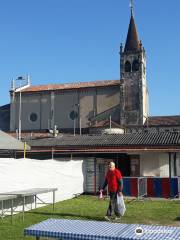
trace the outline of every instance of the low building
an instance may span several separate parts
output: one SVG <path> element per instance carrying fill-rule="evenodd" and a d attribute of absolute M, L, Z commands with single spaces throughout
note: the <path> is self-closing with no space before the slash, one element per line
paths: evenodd
<path fill-rule="evenodd" d="M 86 183 L 87 191 L 92 190 L 95 180 L 97 189 L 102 184 L 107 168 L 109 162 L 114 161 L 124 177 L 138 177 L 142 176 L 161 177 L 168 177 L 180 176 L 180 132 L 145 132 L 141 133 L 110 134 L 98 135 L 60 135 L 57 137 L 36 138 L 26 139 L 27 143 L 31 146 L 31 150 L 27 152 L 27 157 L 41 159 L 56 159 L 61 160 L 81 159 L 84 161 L 86 172 Z"/>

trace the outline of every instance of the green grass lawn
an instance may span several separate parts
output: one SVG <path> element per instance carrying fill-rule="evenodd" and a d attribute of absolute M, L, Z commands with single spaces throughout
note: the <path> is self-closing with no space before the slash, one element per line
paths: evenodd
<path fill-rule="evenodd" d="M 57 218 L 76 219 L 91 220 L 104 221 L 104 218 L 108 204 L 108 199 L 104 200 L 99 200 L 98 197 L 92 196 L 87 196 L 83 195 L 76 198 L 56 203 L 55 208 L 55 214 L 52 213 L 52 206 L 48 206 L 44 207 L 25 213 L 25 222 L 22 221 L 22 214 L 18 214 L 13 216 L 13 224 L 11 224 L 10 217 L 6 217 L 3 221 L 0 221 L 0 240 L 19 240 L 23 239 L 26 240 L 35 239 L 28 237 L 23 238 L 23 230 L 24 228 L 49 218 Z M 122 218 L 120 222 L 123 223 L 134 223 L 166 225 L 180 226 L 180 201 L 161 200 L 157 201 L 153 200 L 135 201 L 125 200 L 127 210 L 125 214 Z"/>

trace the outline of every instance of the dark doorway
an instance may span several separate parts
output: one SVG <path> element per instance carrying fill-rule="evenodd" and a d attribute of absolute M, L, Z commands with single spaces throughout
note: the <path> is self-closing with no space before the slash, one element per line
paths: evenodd
<path fill-rule="evenodd" d="M 124 176 L 130 176 L 130 157 L 126 154 L 117 154 L 117 156 L 115 160 L 116 167 L 121 171 L 123 177 Z"/>
<path fill-rule="evenodd" d="M 101 186 L 102 188 L 105 178 L 105 164 L 98 164 L 99 176 L 99 186 Z"/>

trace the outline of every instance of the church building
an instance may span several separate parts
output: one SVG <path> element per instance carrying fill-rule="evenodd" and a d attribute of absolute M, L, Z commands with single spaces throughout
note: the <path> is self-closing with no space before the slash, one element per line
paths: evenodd
<path fill-rule="evenodd" d="M 17 89 L 14 85 L 11 91 L 10 118 L 10 131 L 17 131 L 19 124 L 19 109 L 21 106 L 21 127 L 22 131 L 37 131 L 41 132 L 51 129 L 56 125 L 59 130 L 63 132 L 72 132 L 75 128 L 77 133 L 81 131 L 85 133 L 89 133 L 89 128 L 102 121 L 111 120 L 111 122 L 122 128 L 128 128 L 128 126 L 143 126 L 148 116 L 148 93 L 146 79 L 146 58 L 145 51 L 139 39 L 134 18 L 132 8 L 128 32 L 125 46 L 120 45 L 120 78 L 116 80 L 112 80 L 89 82 L 62 84 L 55 84 L 36 86 L 32 86 L 29 84 Z"/>

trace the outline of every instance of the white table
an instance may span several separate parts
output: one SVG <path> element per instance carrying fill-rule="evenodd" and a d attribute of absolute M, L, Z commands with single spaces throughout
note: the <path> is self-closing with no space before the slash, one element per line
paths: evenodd
<path fill-rule="evenodd" d="M 17 196 L 15 195 L 0 195 L 1 209 L 1 213 L 0 215 L 2 219 L 6 216 L 6 212 L 7 212 L 9 211 L 5 211 L 4 206 L 4 201 L 6 201 L 10 200 L 11 202 L 11 223 L 13 219 L 12 220 L 13 212 L 13 200 L 17 198 Z"/>
<path fill-rule="evenodd" d="M 52 204 L 53 206 L 53 210 L 54 212 L 55 198 L 55 191 L 57 191 L 57 188 L 34 188 L 30 189 L 27 189 L 18 191 L 14 191 L 5 193 L 0 193 L 0 196 L 6 196 L 4 195 L 12 196 L 16 196 L 16 198 L 20 198 L 22 203 L 22 208 L 23 220 L 24 222 L 24 217 L 26 201 L 26 197 L 32 196 L 34 197 L 35 205 L 35 209 L 37 206 L 37 199 L 38 199 L 44 204 Z M 37 195 L 45 193 L 49 193 L 47 192 L 52 192 L 53 194 L 53 199 L 52 203 L 46 203 L 41 200 Z"/>

